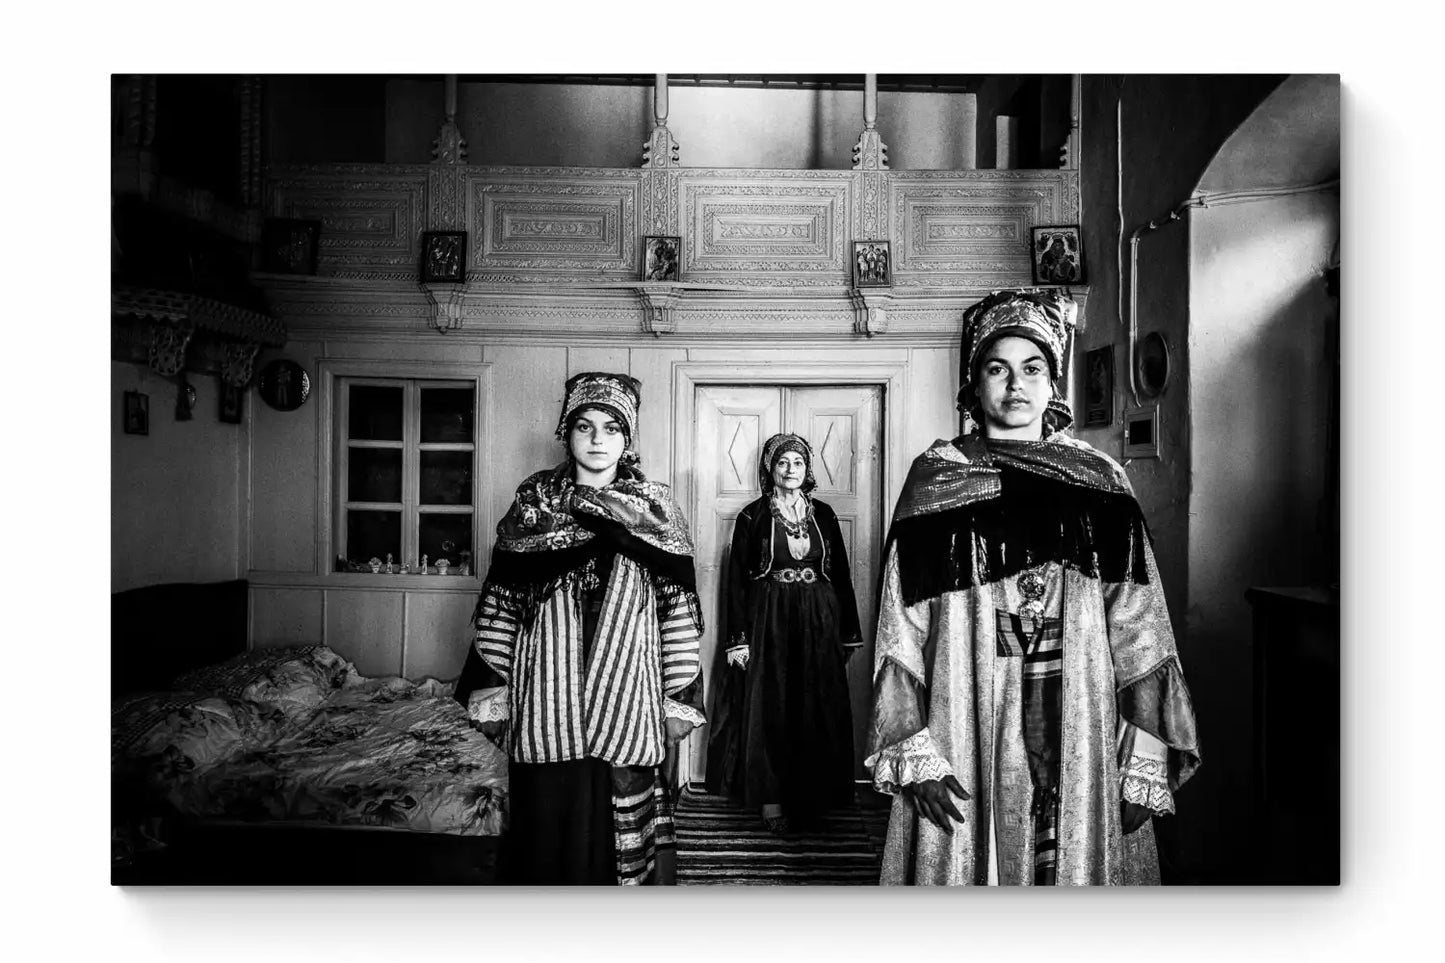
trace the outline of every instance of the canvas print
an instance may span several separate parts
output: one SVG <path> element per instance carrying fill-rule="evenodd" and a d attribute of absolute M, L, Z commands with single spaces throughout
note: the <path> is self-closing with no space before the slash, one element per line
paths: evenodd
<path fill-rule="evenodd" d="M 111 604 L 110 859 L 114 882 L 133 885 L 891 886 L 888 911 L 926 886 L 1325 886 L 1339 883 L 1339 298 L 1339 77 L 1320 75 L 1005 75 L 724 75 L 112 75 L 114 206 L 167 226 L 142 244 L 121 229 L 113 245 L 113 304 L 141 304 L 146 317 L 112 321 Z M 241 353 L 256 366 L 256 401 L 223 389 L 219 418 L 171 419 L 178 377 L 151 367 L 162 324 L 197 379 Z M 1259 172 L 1310 171 L 1288 203 L 1198 207 L 1187 218 L 1211 256 L 1194 257 L 1168 207 L 1207 191 L 1257 197 Z M 665 131 L 669 85 L 688 107 L 675 142 Z M 161 438 L 143 441 L 149 407 L 137 384 L 162 401 Z M 1290 238 L 1289 258 L 1258 258 L 1259 237 Z M 1122 938 L 1119 955 L 1170 952 Z M 1019 133 L 998 168 L 996 132 Z M 102 762 L 71 781 L 106 780 Z"/>

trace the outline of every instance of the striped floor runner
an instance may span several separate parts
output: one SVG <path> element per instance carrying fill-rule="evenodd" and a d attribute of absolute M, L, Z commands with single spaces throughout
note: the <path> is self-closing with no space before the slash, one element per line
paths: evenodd
<path fill-rule="evenodd" d="M 757 813 L 734 808 L 722 797 L 686 790 L 677 805 L 678 885 L 877 885 L 881 862 L 881 837 L 887 814 L 858 808 L 832 813 L 819 828 L 806 834 L 774 835 L 763 826 Z"/>

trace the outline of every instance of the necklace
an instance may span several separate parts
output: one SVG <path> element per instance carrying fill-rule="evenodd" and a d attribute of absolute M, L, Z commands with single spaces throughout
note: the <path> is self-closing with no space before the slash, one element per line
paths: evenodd
<path fill-rule="evenodd" d="M 1020 607 L 1020 615 L 1036 622 L 1041 619 L 1044 613 L 1044 606 L 1042 601 L 1045 591 L 1045 582 L 1041 573 L 1032 570 L 1022 573 L 1017 580 L 1017 585 L 1025 600 Z"/>

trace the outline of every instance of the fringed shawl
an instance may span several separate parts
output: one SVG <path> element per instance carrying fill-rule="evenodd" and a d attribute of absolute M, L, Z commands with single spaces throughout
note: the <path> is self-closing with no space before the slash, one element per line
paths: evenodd
<path fill-rule="evenodd" d="M 897 547 L 901 591 L 906 604 L 1003 579 L 1051 561 L 1107 583 L 1149 581 L 1144 549 L 1148 528 L 1120 467 L 1092 448 L 1058 434 L 1043 442 L 988 440 L 972 434 L 951 442 L 938 441 L 913 463 L 890 528 L 888 543 Z"/>

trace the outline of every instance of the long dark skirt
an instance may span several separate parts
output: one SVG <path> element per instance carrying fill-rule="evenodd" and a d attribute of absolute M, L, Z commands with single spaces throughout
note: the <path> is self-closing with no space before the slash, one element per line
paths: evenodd
<path fill-rule="evenodd" d="M 714 709 L 714 733 L 709 746 L 709 786 L 747 808 L 758 808 L 767 803 L 780 803 L 791 822 L 806 824 L 830 809 L 849 804 L 853 798 L 853 743 L 851 711 L 845 669 L 845 654 L 839 639 L 839 605 L 830 584 L 768 581 L 761 585 L 748 632 L 750 651 L 747 669 L 724 666 Z"/>
<path fill-rule="evenodd" d="M 504 838 L 500 882 L 514 885 L 615 885 L 620 882 L 669 885 L 675 882 L 675 836 L 670 795 L 657 767 L 615 767 L 602 760 L 589 758 L 570 762 L 530 764 L 512 760 L 509 766 L 509 828 Z"/>

